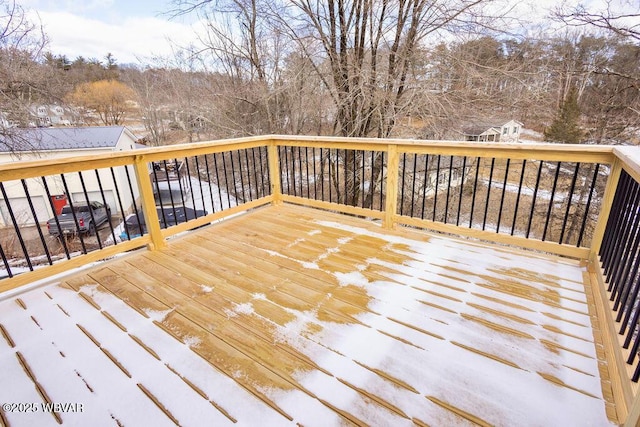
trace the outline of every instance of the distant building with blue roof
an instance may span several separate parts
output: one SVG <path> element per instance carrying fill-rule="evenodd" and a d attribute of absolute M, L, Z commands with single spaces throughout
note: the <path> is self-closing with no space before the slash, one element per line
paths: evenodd
<path fill-rule="evenodd" d="M 0 163 L 31 160 L 42 160 L 73 156 L 89 156 L 119 151 L 130 151 L 140 148 L 135 135 L 124 126 L 98 126 L 100 127 L 18 128 L 5 129 L 4 134 L 0 136 Z M 118 191 L 126 215 L 138 197 L 135 173 L 130 166 L 128 177 L 123 167 L 114 168 L 115 182 L 109 169 L 99 171 L 101 190 L 94 171 L 83 172 L 84 188 L 77 173 L 64 175 L 68 192 L 64 187 L 62 178 L 58 175 L 47 176 L 48 196 L 41 180 L 31 179 L 27 180 L 29 195 L 39 223 L 46 222 L 54 213 L 52 206 L 70 198 L 73 202 L 86 200 L 106 202 L 114 213 L 119 211 Z M 24 218 L 24 225 L 33 225 L 33 216 L 21 181 L 2 182 L 8 200 L 0 192 L 0 226 L 11 223 L 11 216 L 8 210 L 8 201 L 16 219 Z M 135 194 L 130 193 L 129 179 Z"/>

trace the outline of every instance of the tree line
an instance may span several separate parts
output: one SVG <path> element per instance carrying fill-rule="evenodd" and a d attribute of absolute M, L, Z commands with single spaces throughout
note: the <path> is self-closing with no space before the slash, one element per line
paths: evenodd
<path fill-rule="evenodd" d="M 38 25 L 27 20 L 24 10 L 14 1 L 3 0 L 0 22 L 0 112 L 10 123 L 29 126 L 31 109 L 38 104 L 65 105 L 72 109 L 82 123 L 118 124 L 136 121 L 145 124 L 150 145 L 168 144 L 177 134 L 189 141 L 271 133 L 439 139 L 461 139 L 464 125 L 514 118 L 553 142 L 636 143 L 640 116 L 640 47 L 636 29 L 584 10 L 562 11 L 555 16 L 569 23 L 562 35 L 540 32 L 514 35 L 499 29 L 498 16 L 487 16 L 484 8 L 490 0 L 460 0 L 444 8 L 442 2 L 372 0 L 279 2 L 274 0 L 174 1 L 175 14 L 196 13 L 208 23 L 208 33 L 201 37 L 204 47 L 180 49 L 173 58 L 162 58 L 145 65 L 123 66 L 109 53 L 102 59 L 70 58 L 47 51 L 46 36 Z"/>

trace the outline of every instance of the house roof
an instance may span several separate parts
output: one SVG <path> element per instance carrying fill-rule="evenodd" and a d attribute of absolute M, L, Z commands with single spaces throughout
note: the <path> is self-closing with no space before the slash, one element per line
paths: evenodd
<path fill-rule="evenodd" d="M 501 129 L 504 125 L 509 123 L 513 121 L 521 126 L 524 124 L 514 119 L 509 119 L 505 120 L 501 119 L 502 120 L 493 120 L 490 122 L 473 122 L 464 127 L 463 130 L 464 135 L 472 135 L 495 134 L 499 134 Z"/>
<path fill-rule="evenodd" d="M 10 136 L 4 135 L 0 136 L 0 152 L 19 151 L 46 151 L 92 149 L 115 148 L 121 136 L 125 132 L 135 141 L 135 137 L 123 126 L 103 126 L 101 127 L 55 128 L 14 129 Z"/>
<path fill-rule="evenodd" d="M 465 135 L 472 135 L 495 134 L 500 134 L 500 126 L 484 125 L 472 125 L 474 126 L 467 127 L 462 130 Z"/>

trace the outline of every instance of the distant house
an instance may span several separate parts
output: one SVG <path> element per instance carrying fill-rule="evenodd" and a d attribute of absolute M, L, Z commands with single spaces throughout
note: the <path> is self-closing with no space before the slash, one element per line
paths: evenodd
<path fill-rule="evenodd" d="M 136 150 L 136 138 L 129 130 L 122 126 L 103 127 L 15 129 L 11 138 L 0 136 L 0 163 L 6 163 L 18 160 L 37 160 L 76 156 L 88 156 L 117 151 Z M 115 182 L 109 169 L 99 171 L 101 190 L 95 172 L 91 171 L 83 172 L 84 190 L 78 174 L 65 174 L 67 191 L 60 175 L 48 176 L 46 180 L 51 201 L 41 179 L 30 179 L 26 181 L 29 195 L 36 213 L 37 222 L 42 223 L 54 215 L 53 207 L 64 205 L 69 197 L 73 202 L 86 200 L 85 191 L 90 201 L 103 201 L 103 194 L 113 213 L 120 211 L 116 190 L 116 185 L 119 190 L 123 208 L 127 211 L 132 208 L 134 201 L 138 196 L 134 170 L 128 170 L 134 191 L 133 198 L 129 190 L 129 181 L 123 168 L 114 168 Z M 22 183 L 18 181 L 3 182 L 5 193 L 17 222 L 24 225 L 35 223 Z M 12 220 L 3 194 L 0 191 L 0 226 L 11 224 Z"/>
<path fill-rule="evenodd" d="M 34 115 L 36 122 L 33 124 L 39 127 L 60 126 L 70 126 L 74 122 L 72 113 L 69 109 L 58 105 L 38 105 L 31 108 L 32 117 Z"/>
<path fill-rule="evenodd" d="M 495 123 L 478 123 L 469 125 L 463 129 L 463 133 L 465 141 L 492 142 L 519 142 L 519 139 L 523 125 L 520 121 L 513 120 Z"/>

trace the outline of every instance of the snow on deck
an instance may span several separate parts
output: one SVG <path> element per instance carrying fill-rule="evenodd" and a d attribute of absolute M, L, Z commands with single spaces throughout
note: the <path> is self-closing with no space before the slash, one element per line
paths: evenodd
<path fill-rule="evenodd" d="M 0 420 L 12 426 L 81 425 L 336 425 L 349 424 L 388 425 L 554 425 L 599 426 L 612 424 L 606 417 L 613 407 L 604 400 L 584 284 L 584 268 L 575 262 L 405 230 L 387 231 L 368 221 L 287 205 L 262 209 L 172 240 L 168 248 L 157 252 L 140 251 L 42 287 L 0 299 L 0 403 L 16 404 L 2 407 Z M 56 413 L 47 411 L 53 403 L 60 404 Z"/>

